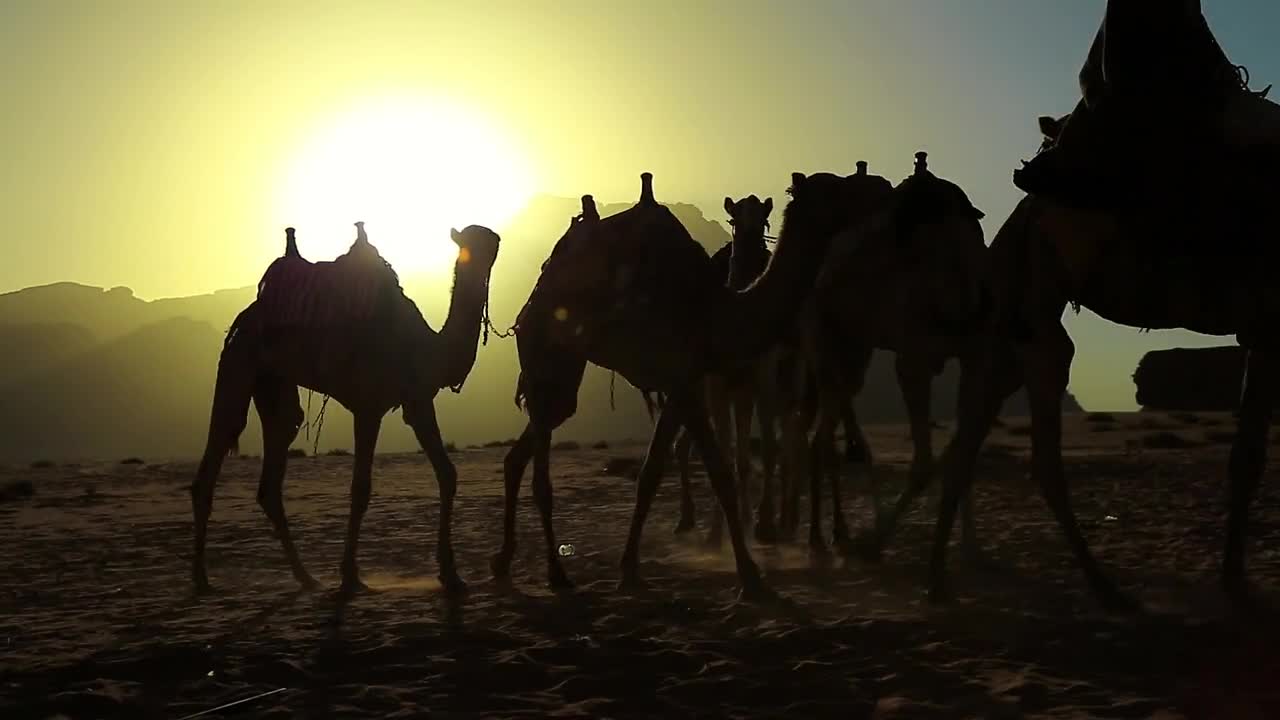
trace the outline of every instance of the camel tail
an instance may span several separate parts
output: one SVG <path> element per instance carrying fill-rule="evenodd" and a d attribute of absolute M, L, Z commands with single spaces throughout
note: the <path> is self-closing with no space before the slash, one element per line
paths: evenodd
<path fill-rule="evenodd" d="M 523 411 L 527 409 L 526 400 L 526 394 L 524 382 L 524 376 L 521 372 L 518 377 L 516 389 L 514 397 L 514 402 L 517 408 Z"/>

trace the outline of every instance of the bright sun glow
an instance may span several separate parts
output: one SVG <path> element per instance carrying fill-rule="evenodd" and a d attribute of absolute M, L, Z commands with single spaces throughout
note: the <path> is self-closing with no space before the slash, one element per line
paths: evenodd
<path fill-rule="evenodd" d="M 525 157 L 498 127 L 456 105 L 436 99 L 396 98 L 359 102 L 352 110 L 326 122 L 303 144 L 285 179 L 280 210 L 282 222 L 296 227 L 301 253 L 312 260 L 331 259 L 348 248 L 355 236 L 354 221 L 364 221 L 370 240 L 397 269 L 404 271 L 438 271 L 451 267 L 458 249 L 450 240 L 449 230 L 476 223 L 497 230 L 529 201 L 533 181 Z"/>

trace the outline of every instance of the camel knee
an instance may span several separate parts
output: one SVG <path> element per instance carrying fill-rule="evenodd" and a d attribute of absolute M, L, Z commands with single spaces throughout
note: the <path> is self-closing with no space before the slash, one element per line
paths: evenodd
<path fill-rule="evenodd" d="M 441 500 L 447 502 L 452 502 L 456 495 L 458 474 L 456 469 L 450 462 L 437 470 L 437 479 Z"/>

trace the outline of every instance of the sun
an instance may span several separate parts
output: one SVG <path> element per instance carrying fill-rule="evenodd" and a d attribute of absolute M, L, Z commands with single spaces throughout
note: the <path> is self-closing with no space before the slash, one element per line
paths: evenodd
<path fill-rule="evenodd" d="M 527 203 L 532 193 L 532 178 L 525 156 L 501 128 L 461 106 L 434 97 L 395 97 L 359 101 L 350 110 L 324 120 L 303 140 L 284 177 L 278 213 L 283 223 L 296 227 L 302 254 L 312 260 L 331 259 L 347 249 L 355 236 L 354 222 L 363 220 L 371 241 L 398 270 L 433 272 L 452 267 L 458 248 L 450 239 L 449 228 L 477 224 L 497 230 Z"/>

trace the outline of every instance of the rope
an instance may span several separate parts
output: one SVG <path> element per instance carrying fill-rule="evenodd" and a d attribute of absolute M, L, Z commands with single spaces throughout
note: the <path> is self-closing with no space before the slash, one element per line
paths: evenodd
<path fill-rule="evenodd" d="M 326 408 L 330 398 L 327 394 L 322 397 L 322 403 L 317 416 L 317 433 L 313 445 L 313 449 L 312 456 L 318 454 L 318 445 L 324 422 Z"/>
<path fill-rule="evenodd" d="M 616 411 L 615 392 L 616 371 L 611 370 L 610 381 L 610 403 L 611 411 Z"/>
<path fill-rule="evenodd" d="M 482 309 L 482 336 L 481 340 L 482 346 L 486 346 L 490 333 L 500 339 L 505 339 L 513 336 L 517 327 L 515 322 L 505 331 L 499 331 L 493 323 L 490 316 L 489 283 L 486 279 L 485 292 L 485 299 Z M 455 385 L 449 386 L 450 391 L 459 395 L 467 379 L 465 378 Z"/>

